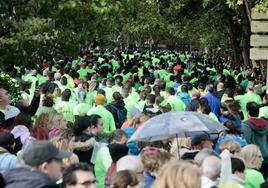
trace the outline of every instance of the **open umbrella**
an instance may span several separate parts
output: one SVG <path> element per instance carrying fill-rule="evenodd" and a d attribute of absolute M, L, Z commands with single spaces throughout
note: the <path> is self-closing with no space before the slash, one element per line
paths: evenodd
<path fill-rule="evenodd" d="M 182 137 L 191 136 L 205 132 L 212 134 L 219 133 L 220 131 L 225 129 L 223 125 L 204 114 L 196 112 L 169 112 L 154 117 L 143 123 L 131 137 L 128 141 L 146 141 L 150 142 L 155 141 L 168 139 L 178 137 Z"/>

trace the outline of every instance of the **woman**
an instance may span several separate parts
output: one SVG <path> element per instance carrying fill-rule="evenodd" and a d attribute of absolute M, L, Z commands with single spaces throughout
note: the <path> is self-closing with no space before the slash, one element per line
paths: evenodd
<path fill-rule="evenodd" d="M 91 119 L 89 116 L 85 116 L 83 117 L 78 117 L 75 121 L 73 127 L 73 132 L 75 136 L 74 145 L 74 152 L 78 157 L 80 162 L 85 162 L 92 165 L 91 160 L 93 150 L 94 146 L 96 143 L 96 141 L 94 137 L 91 133 Z"/>
<path fill-rule="evenodd" d="M 35 121 L 35 122 L 33 126 L 30 130 L 31 134 L 35 139 L 40 140 L 48 140 L 49 126 L 50 128 L 49 123 L 49 114 L 47 113 L 43 113 L 39 115 Z"/>
<path fill-rule="evenodd" d="M 115 124 L 117 129 L 121 128 L 122 125 L 126 119 L 127 114 L 127 110 L 126 110 L 124 101 L 122 95 L 118 92 L 114 92 L 112 96 L 113 100 L 113 101 L 106 106 L 106 109 L 111 112 L 114 118 Z"/>
<path fill-rule="evenodd" d="M 49 140 L 53 138 L 54 137 L 58 136 L 63 130 L 67 129 L 67 121 L 63 115 L 58 113 L 56 113 L 51 116 L 50 115 L 50 119 L 49 123 L 51 127 L 50 128 L 50 132 L 49 130 L 48 136 Z"/>
<path fill-rule="evenodd" d="M 72 152 L 74 147 L 74 135 L 72 131 L 67 129 L 68 130 L 65 130 L 58 136 L 51 139 L 51 141 L 58 149 L 63 150 L 67 150 Z M 70 157 L 66 158 L 65 158 L 62 160 L 63 164 L 63 169 L 65 169 L 72 164 L 77 163 L 79 163 L 79 160 L 77 155 L 73 153 Z"/>
<path fill-rule="evenodd" d="M 162 166 L 164 164 L 171 159 L 171 154 L 166 151 L 165 150 L 152 147 L 147 147 L 142 150 L 141 155 L 142 161 L 144 168 L 145 173 L 144 174 L 144 188 L 150 188 L 155 180 L 155 178 L 159 172 L 159 170 Z"/>
<path fill-rule="evenodd" d="M 157 177 L 152 187 L 155 188 L 200 188 L 201 186 L 201 174 L 198 168 L 187 162 L 174 160 L 174 161 L 168 163 L 162 168 L 160 173 Z"/>
<path fill-rule="evenodd" d="M 244 160 L 246 168 L 245 173 L 245 187 L 248 188 L 259 188 L 262 183 L 264 182 L 264 178 L 262 174 L 258 171 L 261 167 L 263 159 L 260 149 L 256 145 L 252 144 L 250 144 L 242 148 L 242 149 L 239 155 Z"/>

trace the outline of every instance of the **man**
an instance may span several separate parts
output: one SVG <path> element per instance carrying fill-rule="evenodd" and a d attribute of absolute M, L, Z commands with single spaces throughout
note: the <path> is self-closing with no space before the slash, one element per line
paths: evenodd
<path fill-rule="evenodd" d="M 262 155 L 264 159 L 263 164 L 261 170 L 262 171 L 265 178 L 268 177 L 268 170 L 267 172 L 268 166 L 268 121 L 261 118 L 258 118 L 259 114 L 259 105 L 255 102 L 248 102 L 246 106 L 246 107 L 248 113 L 249 119 L 242 124 L 242 129 L 243 135 L 246 140 L 249 144 L 253 144 L 258 145 L 262 153 Z"/>
<path fill-rule="evenodd" d="M 63 115 L 68 122 L 72 122 L 73 123 L 75 119 L 73 113 L 74 106 L 71 101 L 70 99 L 71 97 L 71 91 L 70 89 L 66 89 L 62 92 L 61 96 L 61 100 L 63 101 L 59 102 L 55 107 L 55 110 L 59 113 L 63 114 Z"/>
<path fill-rule="evenodd" d="M 84 163 L 76 163 L 78 164 L 73 164 L 71 165 L 64 171 L 63 176 L 63 188 L 80 188 L 84 187 L 91 188 L 96 188 L 96 179 L 93 170 L 88 164 Z"/>
<path fill-rule="evenodd" d="M 95 98 L 95 103 L 97 106 L 90 109 L 87 113 L 87 115 L 97 114 L 101 116 L 104 122 L 104 133 L 110 133 L 116 129 L 115 124 L 115 122 L 113 116 L 104 106 L 106 100 L 105 96 L 101 94 L 97 94 Z"/>
<path fill-rule="evenodd" d="M 46 141 L 36 141 L 31 143 L 22 151 L 21 158 L 25 164 L 20 167 L 16 168 L 6 171 L 3 175 L 6 184 L 6 188 L 44 188 L 44 187 L 48 188 L 52 188 L 56 187 L 55 182 L 61 178 L 62 159 L 71 156 L 71 153 L 67 151 L 59 150 L 54 146 L 52 142 Z"/>
<path fill-rule="evenodd" d="M 5 129 L 10 127 L 7 126 L 11 126 L 15 117 L 21 112 L 29 113 L 32 117 L 35 114 L 38 108 L 40 99 L 40 93 L 39 89 L 36 90 L 35 95 L 30 105 L 31 106 L 26 107 L 22 106 L 14 106 L 10 105 L 11 101 L 11 97 L 8 91 L 8 88 L 5 87 L 0 85 L 0 120 L 1 122 L 0 127 L 2 127 Z"/>
<path fill-rule="evenodd" d="M 220 100 L 214 91 L 213 85 L 211 84 L 207 86 L 207 89 L 208 93 L 203 97 L 206 98 L 208 101 L 208 103 L 210 107 L 212 112 L 218 117 L 216 118 L 219 118 L 221 114 L 220 110 L 220 106 L 221 102 Z"/>
<path fill-rule="evenodd" d="M 218 183 L 217 180 L 219 178 L 221 171 L 221 160 L 217 157 L 213 156 L 209 156 L 203 161 L 202 166 L 202 174 L 201 181 L 202 185 L 201 188 L 216 188 Z"/>
<path fill-rule="evenodd" d="M 181 158 L 181 159 L 186 160 L 194 160 L 195 157 L 202 149 L 206 148 L 210 150 L 213 150 L 212 145 L 213 147 L 213 144 L 211 140 L 209 135 L 206 133 L 201 133 L 203 134 L 196 135 L 191 138 L 191 142 L 192 150 L 183 154 Z"/>
<path fill-rule="evenodd" d="M 97 150 L 93 160 L 95 160 L 96 161 L 91 161 L 95 163 L 94 170 L 96 175 L 97 181 L 97 187 L 100 188 L 104 188 L 105 182 L 105 178 L 107 174 L 108 170 L 112 163 L 112 159 L 110 154 L 109 152 L 109 148 L 106 146 L 104 146 Z M 110 139 L 110 143 L 113 144 L 126 144 L 128 139 L 127 135 L 123 130 L 119 129 L 118 129 L 112 133 Z"/>
<path fill-rule="evenodd" d="M 174 96 L 175 95 L 175 91 L 174 88 L 170 87 L 166 89 L 166 96 L 167 100 L 165 104 L 163 105 L 165 106 L 162 106 L 164 112 L 174 111 L 178 111 L 178 112 L 186 110 L 185 109 L 185 105 L 182 100 Z"/>

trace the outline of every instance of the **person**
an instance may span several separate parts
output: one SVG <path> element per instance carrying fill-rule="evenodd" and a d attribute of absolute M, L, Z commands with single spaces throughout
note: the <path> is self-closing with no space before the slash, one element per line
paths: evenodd
<path fill-rule="evenodd" d="M 73 127 L 73 132 L 75 137 L 74 142 L 74 152 L 78 157 L 80 162 L 85 162 L 91 165 L 93 164 L 90 161 L 92 154 L 94 146 L 96 143 L 96 141 L 94 137 L 91 133 L 90 131 L 91 127 L 91 118 L 88 116 L 81 116 L 83 117 L 78 117 L 75 121 Z"/>
<path fill-rule="evenodd" d="M 200 92 L 197 90 L 193 90 L 192 95 L 191 101 L 186 107 L 186 111 L 192 111 L 196 112 L 198 110 L 199 106 Z"/>
<path fill-rule="evenodd" d="M 201 167 L 203 162 L 207 157 L 212 156 L 216 156 L 215 152 L 213 150 L 206 148 L 203 149 L 199 152 L 198 152 L 194 158 L 194 161 L 197 166 Z"/>
<path fill-rule="evenodd" d="M 67 150 L 71 152 L 73 152 L 74 144 L 74 136 L 73 132 L 69 129 L 65 130 L 61 133 L 61 134 L 57 136 L 52 139 L 51 140 L 51 141 L 58 149 L 63 150 Z M 80 162 L 79 161 L 79 159 L 77 155 L 73 153 L 72 154 L 70 157 L 62 159 L 62 168 L 65 169 L 72 164 Z"/>
<path fill-rule="evenodd" d="M 258 118 L 259 112 L 259 105 L 255 102 L 248 102 L 246 106 L 249 118 L 248 120 L 244 122 L 242 127 L 243 135 L 247 142 L 251 144 L 255 144 L 260 148 L 264 160 L 262 166 L 261 171 L 264 175 L 265 178 L 268 177 L 268 147 L 267 149 L 268 144 L 267 139 L 268 141 L 268 121 L 261 118 Z"/>
<path fill-rule="evenodd" d="M 146 103 L 144 107 L 143 112 L 150 114 L 153 116 L 161 114 L 161 111 L 156 107 L 155 103 L 155 99 L 156 99 L 155 95 L 151 94 L 148 94 L 146 97 Z"/>
<path fill-rule="evenodd" d="M 160 110 L 161 108 L 163 112 L 176 111 L 181 112 L 179 111 L 184 111 L 185 109 L 185 105 L 182 100 L 174 96 L 175 92 L 174 88 L 170 88 L 172 87 L 166 89 L 166 97 L 167 99 L 166 103 L 162 106 L 161 106 Z"/>
<path fill-rule="evenodd" d="M 245 180 L 244 182 L 245 176 L 245 165 L 242 159 L 240 159 L 236 157 L 232 157 L 231 159 L 232 173 L 232 181 L 233 181 L 238 184 L 239 188 L 245 188 Z"/>
<path fill-rule="evenodd" d="M 219 147 L 223 142 L 228 141 L 233 141 L 239 144 L 241 148 L 247 145 L 248 143 L 245 138 L 241 137 L 243 136 L 242 133 L 241 129 L 234 124 L 234 122 L 225 122 L 224 125 L 227 129 L 224 131 L 223 131 L 220 133 L 214 148 L 214 151 L 219 154 L 220 153 L 219 148 Z"/>
<path fill-rule="evenodd" d="M 105 178 L 107 175 L 108 170 L 112 163 L 112 160 L 111 155 L 110 155 L 108 146 L 107 145 L 102 147 L 97 151 L 96 152 L 94 164 L 94 169 L 97 181 L 97 187 L 100 188 L 104 188 L 105 182 Z M 122 144 L 126 144 L 128 139 L 127 135 L 123 130 L 119 129 L 113 132 L 110 137 L 110 143 Z"/>
<path fill-rule="evenodd" d="M 38 140 L 48 140 L 48 134 L 50 130 L 48 130 L 52 127 L 49 125 L 50 115 L 47 113 L 41 113 L 36 119 L 33 126 L 31 127 L 30 132 L 33 137 Z"/>
<path fill-rule="evenodd" d="M 59 103 L 55 105 L 54 109 L 59 113 L 63 114 L 63 115 L 68 122 L 74 122 L 75 119 L 73 113 L 74 105 L 71 101 L 71 99 L 70 101 L 71 95 L 72 93 L 70 89 L 66 89 L 62 92 L 61 97 L 61 102 L 59 102 Z"/>
<path fill-rule="evenodd" d="M 263 159 L 260 149 L 256 145 L 252 144 L 250 144 L 241 149 L 239 156 L 244 160 L 246 168 L 245 173 L 245 187 L 248 188 L 255 188 L 260 187 L 260 185 L 264 182 L 264 178 L 262 174 L 258 171 L 261 167 Z"/>
<path fill-rule="evenodd" d="M 163 164 L 164 164 L 170 160 L 171 158 L 171 154 L 167 152 L 167 151 L 152 147 L 145 147 L 141 152 L 141 157 L 144 168 L 144 180 L 143 187 L 146 188 L 150 188 L 155 180 L 156 177 L 159 172 L 159 171 Z"/>
<path fill-rule="evenodd" d="M 153 188 L 200 188 L 201 186 L 201 179 L 200 181 L 201 174 L 198 168 L 189 163 L 183 161 L 179 161 L 175 160 L 164 165 L 161 171 L 157 177 L 152 187 Z"/>
<path fill-rule="evenodd" d="M 240 152 L 241 150 L 241 148 L 238 142 L 233 141 L 229 140 L 227 140 L 223 142 L 219 145 L 219 154 L 220 154 L 226 149 L 233 155 L 234 155 Z"/>
<path fill-rule="evenodd" d="M 138 188 L 139 182 L 136 173 L 133 171 L 127 170 L 123 170 L 118 172 L 113 176 L 111 183 L 112 187 L 115 188 Z"/>
<path fill-rule="evenodd" d="M 202 166 L 202 179 L 201 177 L 202 184 L 201 188 L 211 188 L 217 186 L 218 183 L 217 180 L 219 178 L 221 171 L 221 161 L 218 157 L 214 156 L 209 156 L 203 161 Z"/>
<path fill-rule="evenodd" d="M 66 151 L 62 150 L 58 150 L 53 144 L 52 142 L 46 141 L 34 141 L 27 146 L 21 153 L 21 158 L 25 164 L 19 167 L 6 171 L 3 175 L 6 184 L 6 188 L 15 188 L 13 187 L 20 188 L 42 188 L 46 187 L 48 188 L 52 188 L 56 187 L 55 182 L 60 179 L 62 175 L 61 170 L 62 163 L 62 159 L 71 156 L 71 152 Z"/>
<path fill-rule="evenodd" d="M 191 142 L 192 150 L 188 151 L 190 152 L 185 152 L 181 157 L 181 159 L 186 160 L 193 160 L 197 153 L 201 150 L 205 148 L 211 149 L 212 150 L 213 143 L 212 142 L 209 135 L 206 133 L 201 133 L 203 134 L 199 134 L 192 137 Z"/>
<path fill-rule="evenodd" d="M 17 157 L 13 154 L 14 152 L 15 139 L 13 135 L 9 133 L 0 133 L 0 173 L 5 171 L 9 169 L 15 168 L 16 167 L 16 163 Z"/>
<path fill-rule="evenodd" d="M 63 188 L 80 188 L 84 187 L 91 188 L 96 188 L 96 180 L 93 169 L 86 163 L 76 163 L 71 165 L 66 169 L 64 170 L 63 175 Z"/>
<path fill-rule="evenodd" d="M 61 113 L 56 113 L 50 116 L 49 124 L 50 126 L 49 130 L 50 128 L 50 130 L 48 134 L 48 138 L 49 140 L 57 136 L 63 131 L 66 129 L 67 129 L 67 121 L 64 116 L 65 115 L 59 114 Z"/>
<path fill-rule="evenodd" d="M 79 104 L 75 105 L 73 110 L 73 114 L 75 117 L 84 116 L 85 116 L 91 107 L 86 101 L 87 97 L 87 95 L 86 91 L 82 90 L 80 91 L 78 91 L 78 98 Z"/>
<path fill-rule="evenodd" d="M 124 101 L 122 95 L 118 92 L 114 92 L 112 96 L 113 101 L 104 107 L 108 110 L 108 111 L 112 113 L 115 123 L 117 129 L 121 128 L 122 125 L 126 119 L 127 115 L 127 110 L 126 110 Z"/>
<path fill-rule="evenodd" d="M 136 174 L 138 178 L 139 182 L 143 182 L 144 180 L 143 171 L 144 173 L 144 167 L 142 162 L 140 158 L 136 156 L 130 155 L 126 155 L 128 156 L 125 156 L 120 159 L 119 160 L 116 165 L 117 172 L 125 170 L 130 170 L 136 173 Z"/>
<path fill-rule="evenodd" d="M 87 113 L 87 115 L 97 114 L 101 116 L 104 122 L 104 133 L 108 133 L 108 134 L 116 130 L 115 122 L 113 117 L 112 113 L 107 110 L 104 106 L 106 100 L 105 96 L 101 94 L 97 94 L 95 98 L 95 102 L 97 106 L 90 109 Z"/>
<path fill-rule="evenodd" d="M 213 85 L 211 84 L 207 86 L 207 89 L 208 93 L 203 97 L 206 98 L 208 101 L 208 103 L 211 109 L 211 113 L 212 111 L 217 117 L 218 118 L 219 118 L 221 114 L 220 111 L 220 102 L 221 104 L 220 100 L 216 94 L 215 94 Z"/>
<path fill-rule="evenodd" d="M 116 172 L 116 164 L 119 159 L 127 155 L 128 153 L 129 148 L 124 144 L 117 144 L 113 143 L 108 145 L 109 151 L 112 161 L 112 163 L 108 170 L 108 172 L 105 181 L 105 187 L 110 187 L 111 181 L 113 176 Z"/>

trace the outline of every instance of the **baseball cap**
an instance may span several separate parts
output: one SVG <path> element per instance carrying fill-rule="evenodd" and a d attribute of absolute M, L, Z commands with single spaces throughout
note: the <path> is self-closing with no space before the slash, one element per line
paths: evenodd
<path fill-rule="evenodd" d="M 45 162 L 50 160 L 53 159 L 62 159 L 68 157 L 69 157 L 73 154 L 71 152 L 64 150 L 60 150 L 54 146 L 52 142 L 48 141 L 33 141 L 24 149 L 22 154 L 22 158 L 27 165 L 34 166 L 38 166 Z"/>
<path fill-rule="evenodd" d="M 200 144 L 201 144 L 202 141 L 210 140 L 210 138 L 209 134 L 205 133 L 201 133 L 203 134 L 200 134 L 193 136 L 191 140 L 191 144 L 192 146 L 196 146 Z"/>

